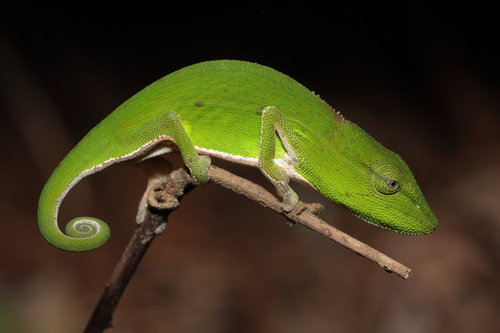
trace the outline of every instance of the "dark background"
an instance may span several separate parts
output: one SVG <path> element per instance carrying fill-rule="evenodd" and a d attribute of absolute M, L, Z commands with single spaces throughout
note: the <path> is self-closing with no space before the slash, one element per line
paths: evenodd
<path fill-rule="evenodd" d="M 96 7 L 25 7 L 21 10 L 4 7 L 0 10 L 0 180 L 0 332 L 81 332 L 113 268 L 134 229 L 136 206 L 147 181 L 141 171 L 129 166 L 114 166 L 81 182 L 65 200 L 60 216 L 61 223 L 77 216 L 95 216 L 109 222 L 112 239 L 100 249 L 84 254 L 67 253 L 50 247 L 39 234 L 36 219 L 37 200 L 43 185 L 56 165 L 87 132 L 122 102 L 150 83 L 175 70 L 200 61 L 228 58 L 257 62 L 284 72 L 315 92 L 389 148 L 399 153 L 409 164 L 440 223 L 438 230 L 429 236 L 405 236 L 372 227 L 296 183 L 294 187 L 303 201 L 325 203 L 324 220 L 414 269 L 408 282 L 386 273 L 377 266 L 301 226 L 287 227 L 282 217 L 215 185 L 201 186 L 185 198 L 180 209 L 173 214 L 165 233 L 156 239 L 139 268 L 114 316 L 115 332 L 499 332 L 500 297 L 500 232 L 499 95 L 500 81 L 498 20 L 495 9 L 458 1 L 450 5 L 416 5 L 414 1 L 371 5 L 322 3 L 274 4 L 257 2 L 233 4 L 215 2 L 154 5 L 138 2 L 127 8 L 121 3 L 110 10 L 105 2 Z M 262 184 L 267 183 L 257 170 L 215 161 L 218 165 Z"/>

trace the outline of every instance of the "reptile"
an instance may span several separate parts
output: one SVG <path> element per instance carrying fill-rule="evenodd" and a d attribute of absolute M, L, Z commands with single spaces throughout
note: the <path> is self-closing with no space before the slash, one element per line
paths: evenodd
<path fill-rule="evenodd" d="M 59 249 L 78 252 L 93 250 L 104 244 L 110 236 L 109 226 L 101 220 L 90 217 L 81 217 L 71 220 L 63 234 L 58 225 L 58 211 L 65 196 L 79 181 L 116 163 L 133 163 L 163 154 L 178 152 L 198 184 L 209 182 L 208 168 L 213 157 L 259 168 L 276 189 L 281 199 L 283 211 L 290 211 L 299 200 L 289 181 L 294 180 L 318 191 L 331 201 L 345 208 L 368 223 L 404 234 L 429 234 L 437 228 L 438 222 L 428 205 L 410 169 L 400 156 L 386 148 L 355 124 L 347 120 L 318 96 L 291 78 L 269 67 L 239 60 L 218 60 L 199 63 L 176 71 L 151 84 L 122 104 L 86 135 L 62 161 L 44 186 L 39 202 L 38 221 L 41 232 L 48 242 Z"/>

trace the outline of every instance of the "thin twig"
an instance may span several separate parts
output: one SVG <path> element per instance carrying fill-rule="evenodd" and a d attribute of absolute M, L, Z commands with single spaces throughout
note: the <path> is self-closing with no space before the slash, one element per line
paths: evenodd
<path fill-rule="evenodd" d="M 307 204 L 300 201 L 291 212 L 287 213 L 282 211 L 281 204 L 277 198 L 262 187 L 243 178 L 237 176 L 214 166 L 210 166 L 210 177 L 213 182 L 230 189 L 237 193 L 241 194 L 287 217 L 287 219 L 297 222 L 323 235 L 362 256 L 376 263 L 385 270 L 406 279 L 411 275 L 412 270 L 371 247 L 340 231 L 322 220 L 317 216 L 324 208 L 318 204 Z"/>
<path fill-rule="evenodd" d="M 102 296 L 95 309 L 90 319 L 84 332 L 87 333 L 101 333 L 106 329 L 112 327 L 112 315 L 127 285 L 145 253 L 156 235 L 161 234 L 166 226 L 168 215 L 179 206 L 179 202 L 183 194 L 188 192 L 192 183 L 191 177 L 182 169 L 172 172 L 166 180 L 166 183 L 161 184 L 151 189 L 148 194 L 148 203 L 152 203 L 146 211 L 144 220 L 136 229 L 132 237 L 106 286 Z M 157 209 L 151 206 L 160 207 L 163 209 Z M 169 188 L 161 187 L 166 184 Z M 150 184 L 152 180 L 150 177 Z"/>
<path fill-rule="evenodd" d="M 144 220 L 137 228 L 114 271 L 97 306 L 92 315 L 84 332 L 89 333 L 100 333 L 112 326 L 112 315 L 127 285 L 146 251 L 156 235 L 162 233 L 166 225 L 169 214 L 179 206 L 179 202 L 183 195 L 193 188 L 195 183 L 185 168 L 178 169 L 167 175 L 163 172 L 157 171 L 165 168 L 165 161 L 152 159 L 142 165 L 150 177 L 147 194 L 147 202 L 148 206 Z M 318 214 L 324 209 L 320 204 L 307 204 L 299 201 L 296 207 L 290 212 L 283 212 L 281 202 L 273 195 L 262 187 L 258 185 L 212 165 L 209 169 L 211 181 L 218 184 L 259 203 L 283 215 L 288 219 L 301 224 L 323 235 L 362 256 L 376 263 L 385 270 L 406 279 L 411 275 L 411 270 L 403 265 L 365 244 L 342 232 L 318 218 Z"/>

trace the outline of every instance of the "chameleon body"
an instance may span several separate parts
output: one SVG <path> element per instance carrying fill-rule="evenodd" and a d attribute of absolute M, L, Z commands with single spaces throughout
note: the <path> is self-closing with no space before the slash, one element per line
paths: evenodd
<path fill-rule="evenodd" d="M 289 178 L 308 185 L 369 223 L 401 233 L 412 234 L 425 234 L 434 231 L 438 223 L 426 202 L 410 170 L 401 157 L 384 147 L 356 125 L 348 121 L 312 92 L 289 77 L 268 67 L 242 61 L 222 60 L 200 63 L 184 68 L 164 77 L 146 88 L 125 102 L 86 135 L 58 166 L 43 189 L 39 203 L 38 219 L 41 232 L 48 242 L 58 248 L 70 251 L 88 251 L 99 247 L 109 238 L 109 229 L 105 223 L 95 218 L 77 218 L 68 223 L 65 235 L 58 227 L 58 211 L 62 201 L 70 189 L 83 178 L 115 163 L 132 162 L 176 150 L 180 152 L 193 177 L 200 183 L 208 182 L 209 155 L 235 162 L 258 167 L 274 185 L 283 198 L 283 210 L 290 211 L 299 200 L 288 184 Z"/>

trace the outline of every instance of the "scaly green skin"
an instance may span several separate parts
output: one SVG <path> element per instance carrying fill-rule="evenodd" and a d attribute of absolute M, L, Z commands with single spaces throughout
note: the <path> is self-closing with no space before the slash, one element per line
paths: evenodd
<path fill-rule="evenodd" d="M 40 229 L 47 241 L 58 248 L 70 251 L 87 251 L 100 247 L 109 238 L 109 230 L 105 222 L 92 218 L 77 218 L 68 224 L 65 236 L 57 226 L 57 213 L 61 202 L 69 190 L 82 178 L 117 162 L 132 161 L 167 152 L 173 141 L 198 183 L 208 182 L 209 157 L 199 155 L 215 156 L 235 162 L 259 167 L 282 195 L 284 210 L 292 210 L 298 198 L 288 184 L 288 177 L 315 188 L 329 199 L 368 222 L 384 228 L 407 234 L 425 234 L 434 231 L 438 223 L 426 202 L 409 168 L 399 156 L 385 148 L 358 127 L 345 119 L 317 96 L 292 79 L 268 67 L 240 61 L 223 60 L 202 63 L 187 67 L 171 74 L 150 85 L 124 103 L 98 125 L 71 151 L 54 172 L 44 188 L 39 202 L 38 217 Z M 84 234 L 73 230 L 72 224 L 90 233 Z"/>

